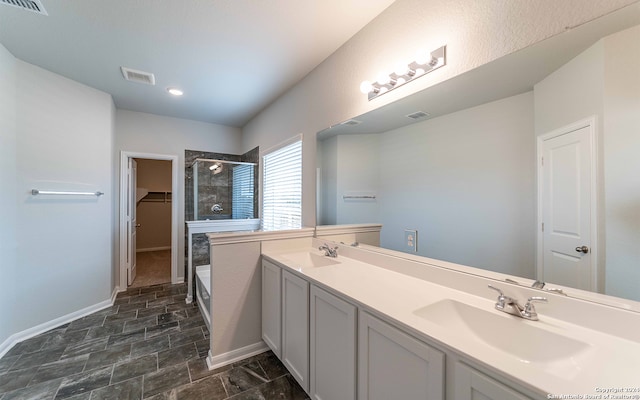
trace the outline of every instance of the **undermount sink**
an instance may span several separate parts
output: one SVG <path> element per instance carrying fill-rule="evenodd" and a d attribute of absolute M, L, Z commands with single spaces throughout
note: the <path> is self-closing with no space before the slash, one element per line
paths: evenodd
<path fill-rule="evenodd" d="M 292 267 L 303 269 L 320 267 L 338 264 L 340 262 L 333 258 L 326 256 L 317 254 L 307 251 L 302 252 L 288 253 L 282 255 L 282 258 L 290 262 Z"/>
<path fill-rule="evenodd" d="M 446 299 L 416 310 L 414 314 L 427 320 L 471 339 L 475 339 L 512 356 L 524 363 L 555 364 L 564 364 L 568 362 L 577 368 L 577 362 L 576 358 L 591 348 L 589 344 L 535 326 L 536 322 L 529 322 L 514 316 L 498 314 L 499 311 L 481 309 L 454 300 Z"/>

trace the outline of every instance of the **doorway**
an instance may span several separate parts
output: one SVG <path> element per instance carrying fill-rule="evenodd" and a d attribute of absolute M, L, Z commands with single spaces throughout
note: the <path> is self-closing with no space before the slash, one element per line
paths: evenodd
<path fill-rule="evenodd" d="M 569 287 L 591 291 L 598 291 L 597 246 L 597 233 L 596 130 L 594 117 L 564 127 L 539 137 L 538 142 L 538 263 L 537 279 Z"/>
<path fill-rule="evenodd" d="M 177 221 L 177 204 L 174 200 L 177 187 L 178 163 L 177 156 L 128 152 L 122 151 L 121 155 L 120 184 L 120 205 L 119 209 L 120 223 L 120 270 L 119 286 L 121 291 L 129 287 L 135 287 L 166 283 L 179 283 L 177 271 L 178 248 Z"/>

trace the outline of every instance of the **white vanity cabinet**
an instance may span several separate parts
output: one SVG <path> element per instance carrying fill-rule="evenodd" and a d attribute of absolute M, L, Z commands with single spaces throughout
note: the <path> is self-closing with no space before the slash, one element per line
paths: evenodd
<path fill-rule="evenodd" d="M 457 362 L 455 370 L 455 400 L 491 399 L 494 400 L 526 400 L 530 398 L 522 394 L 467 365 L 461 362 Z"/>
<path fill-rule="evenodd" d="M 305 391 L 309 393 L 309 282 L 283 269 L 282 275 L 282 347 L 281 360 L 294 377 Z"/>
<path fill-rule="evenodd" d="M 427 337 L 419 339 L 396 325 L 374 309 L 358 306 L 333 292 L 330 287 L 320 287 L 277 263 L 262 259 L 262 338 L 280 359 L 291 374 L 313 400 L 381 400 L 400 399 L 423 400 L 522 400 L 539 397 L 494 373 L 487 373 L 460 354 L 431 344 Z"/>
<path fill-rule="evenodd" d="M 369 400 L 408 399 L 417 400 L 444 400 L 445 354 L 420 341 L 366 312 L 360 312 L 359 317 L 358 352 L 358 400 Z"/>
<path fill-rule="evenodd" d="M 281 357 L 281 283 L 281 279 L 282 271 L 280 267 L 264 259 L 262 261 L 262 339 L 271 349 L 277 357 Z"/>
<path fill-rule="evenodd" d="M 311 286 L 310 305 L 310 397 L 315 400 L 356 400 L 356 322 L 357 310 L 355 306 L 315 286 Z"/>

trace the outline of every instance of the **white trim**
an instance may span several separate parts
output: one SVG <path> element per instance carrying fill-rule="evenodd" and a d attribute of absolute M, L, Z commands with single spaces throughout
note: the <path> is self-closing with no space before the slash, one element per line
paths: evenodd
<path fill-rule="evenodd" d="M 206 360 L 209 371 L 218 368 L 219 368 L 244 359 L 264 352 L 269 350 L 269 348 L 262 340 L 260 342 L 250 345 L 225 353 L 219 355 L 213 356 L 210 349 Z"/>
<path fill-rule="evenodd" d="M 542 194 L 543 178 L 541 160 L 544 141 L 587 127 L 589 128 L 589 134 L 591 149 L 591 172 L 590 170 L 591 198 L 591 239 L 591 285 L 593 290 L 602 293 L 604 288 L 599 286 L 601 283 L 599 266 L 598 261 L 598 251 L 599 247 L 598 238 L 598 209 L 599 205 L 598 198 L 598 140 L 597 115 L 592 116 L 572 123 L 537 137 L 536 167 L 537 177 L 537 199 L 536 246 L 536 276 L 539 277 L 543 276 L 543 233 L 541 227 L 543 221 Z"/>
<path fill-rule="evenodd" d="M 334 225 L 328 225 L 316 226 L 316 237 L 331 235 L 344 234 L 357 233 L 376 232 L 380 232 L 382 228 L 382 224 L 370 223 L 372 224 L 356 224 Z"/>
<path fill-rule="evenodd" d="M 303 238 L 309 238 L 313 237 L 315 230 L 314 228 L 300 228 L 300 229 L 276 231 L 237 232 L 233 233 L 207 233 L 210 245 L 214 246 L 227 244 L 244 243 L 268 240 Z"/>
<path fill-rule="evenodd" d="M 101 302 L 84 308 L 27 329 L 12 335 L 0 344 L 0 358 L 4 356 L 10 349 L 18 343 L 31 338 L 55 328 L 75 320 L 106 308 L 113 306 L 119 289 L 117 285 L 112 292 L 110 299 Z"/>
<path fill-rule="evenodd" d="M 144 252 L 160 251 L 165 250 L 170 250 L 171 248 L 171 246 L 160 246 L 162 247 L 143 248 L 137 248 L 136 251 L 137 253 Z"/>
<path fill-rule="evenodd" d="M 172 191 L 174 200 L 171 204 L 171 283 L 176 284 L 181 282 L 178 275 L 178 229 L 179 201 L 175 201 L 181 197 L 177 193 L 179 189 L 178 174 L 178 156 L 125 151 L 120 151 L 120 171 L 119 178 L 120 182 L 119 221 L 119 233 L 120 237 L 119 244 L 119 264 L 120 280 L 119 285 L 122 289 L 127 287 L 127 274 L 126 255 L 127 243 L 126 220 L 126 207 L 127 179 L 126 175 L 129 158 L 136 158 L 158 160 L 167 160 L 172 162 Z"/>

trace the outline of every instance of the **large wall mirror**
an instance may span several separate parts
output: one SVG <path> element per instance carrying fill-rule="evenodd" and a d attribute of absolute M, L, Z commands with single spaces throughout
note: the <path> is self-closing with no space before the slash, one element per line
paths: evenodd
<path fill-rule="evenodd" d="M 558 285 L 606 294 L 640 302 L 640 2 L 602 17 L 405 98 L 318 133 L 318 225 L 382 223 L 381 247 Z M 417 230 L 417 253 L 407 247 L 404 230 Z M 419 111 L 429 114 L 415 119 L 406 116 Z M 639 303 L 621 301 L 619 305 L 631 304 L 634 309 Z"/>

